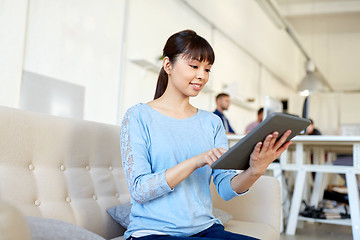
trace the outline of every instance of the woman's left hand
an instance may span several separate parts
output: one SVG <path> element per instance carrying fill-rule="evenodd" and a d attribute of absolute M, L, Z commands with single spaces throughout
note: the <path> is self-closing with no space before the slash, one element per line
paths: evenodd
<path fill-rule="evenodd" d="M 285 142 L 287 138 L 291 133 L 291 130 L 287 130 L 281 137 L 280 139 L 276 141 L 278 137 L 279 133 L 277 132 L 268 135 L 265 139 L 263 143 L 261 142 L 257 143 L 253 151 L 250 156 L 250 164 L 249 171 L 254 175 L 262 175 L 266 170 L 270 163 L 271 163 L 276 159 L 288 148 L 291 143 L 290 141 L 286 143 Z"/>

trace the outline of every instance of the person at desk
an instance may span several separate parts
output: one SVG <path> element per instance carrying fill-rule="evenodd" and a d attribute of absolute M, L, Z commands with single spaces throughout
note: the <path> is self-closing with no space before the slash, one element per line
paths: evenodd
<path fill-rule="evenodd" d="M 219 116 L 222 121 L 223 124 L 226 132 L 226 134 L 235 134 L 235 132 L 232 128 L 229 122 L 229 121 L 224 114 L 224 111 L 229 109 L 230 103 L 230 98 L 229 94 L 225 93 L 221 93 L 216 96 L 216 109 L 213 113 Z"/>
<path fill-rule="evenodd" d="M 260 108 L 257 113 L 257 120 L 253 122 L 248 125 L 247 126 L 245 130 L 245 134 L 247 134 L 255 128 L 257 127 L 260 122 L 262 122 L 263 118 L 263 108 Z"/>
<path fill-rule="evenodd" d="M 312 119 L 308 119 L 310 120 L 310 124 L 307 128 L 306 131 L 306 135 L 322 135 L 320 131 L 316 128 L 314 127 L 314 123 Z"/>

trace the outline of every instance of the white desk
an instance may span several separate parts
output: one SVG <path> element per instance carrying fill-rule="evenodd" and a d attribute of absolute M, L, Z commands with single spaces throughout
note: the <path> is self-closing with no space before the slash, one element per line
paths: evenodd
<path fill-rule="evenodd" d="M 306 173 L 311 172 L 318 172 L 320 175 L 328 173 L 341 173 L 346 175 L 346 179 L 348 190 L 349 203 L 351 220 L 348 224 L 344 221 L 334 220 L 336 221 L 326 220 L 322 222 L 337 224 L 352 225 L 353 239 L 360 239 L 360 218 L 359 195 L 356 177 L 356 174 L 360 174 L 360 136 L 297 136 L 292 141 L 295 146 L 296 155 L 295 163 L 288 163 L 286 157 L 281 158 L 281 165 L 283 170 L 288 171 L 294 171 L 297 173 L 292 201 L 287 225 L 286 234 L 291 235 L 295 234 L 297 222 L 299 220 L 303 220 L 303 218 L 299 218 L 299 213 L 306 177 Z M 318 165 L 304 163 L 304 148 L 309 147 L 319 147 L 323 152 L 330 151 L 338 151 L 340 148 L 352 152 L 353 156 L 353 166 Z M 316 189 L 319 184 L 315 184 L 314 193 L 320 189 Z M 282 155 L 287 156 L 287 154 Z"/>

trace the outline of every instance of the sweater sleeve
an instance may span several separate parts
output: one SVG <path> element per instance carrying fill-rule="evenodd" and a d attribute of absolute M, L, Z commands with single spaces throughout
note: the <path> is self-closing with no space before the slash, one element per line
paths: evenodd
<path fill-rule="evenodd" d="M 153 199 L 155 199 L 167 193 L 172 191 L 166 181 L 165 174 L 165 170 L 158 172 L 152 172 L 151 165 L 151 161 L 148 149 L 149 149 L 150 140 L 146 132 L 146 127 L 143 120 L 137 112 L 136 105 L 127 111 L 122 122 L 120 137 L 120 142 L 123 168 L 131 196 L 133 200 L 139 203 L 144 203 Z"/>

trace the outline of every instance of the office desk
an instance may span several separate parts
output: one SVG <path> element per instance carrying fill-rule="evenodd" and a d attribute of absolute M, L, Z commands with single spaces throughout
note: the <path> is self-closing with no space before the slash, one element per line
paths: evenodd
<path fill-rule="evenodd" d="M 274 171 L 274 176 L 278 177 L 281 184 L 281 171 L 292 171 L 297 173 L 291 205 L 287 223 L 286 234 L 291 235 L 295 235 L 297 220 L 305 220 L 301 216 L 299 219 L 299 213 L 307 172 L 317 172 L 311 202 L 311 204 L 317 203 L 319 199 L 319 194 L 322 190 L 323 181 L 322 177 L 328 173 L 342 173 L 346 175 L 347 184 L 349 195 L 349 205 L 351 217 L 350 221 L 342 220 L 316 220 L 316 221 L 334 224 L 352 225 L 353 239 L 360 239 L 360 222 L 359 193 L 356 178 L 356 174 L 360 174 L 360 136 L 313 136 L 301 135 L 292 139 L 293 144 L 290 148 L 295 149 L 295 163 L 291 163 L 287 160 L 288 155 L 285 151 L 280 157 L 280 164 L 271 164 L 268 168 Z M 317 148 L 320 153 L 320 162 L 324 162 L 326 152 L 345 152 L 353 154 L 353 166 L 340 166 L 330 165 L 308 164 L 304 162 L 304 150 L 310 147 L 312 149 Z M 232 146 L 244 136 L 241 135 L 228 135 L 229 145 Z"/>
<path fill-rule="evenodd" d="M 348 190 L 349 204 L 351 220 L 347 222 L 343 220 L 313 220 L 334 224 L 352 225 L 353 239 L 360 239 L 360 219 L 359 196 L 358 187 L 356 179 L 356 174 L 360 174 L 360 136 L 296 136 L 292 141 L 295 148 L 295 163 L 289 163 L 285 152 L 281 160 L 281 166 L 283 170 L 296 172 L 296 179 L 294 189 L 286 231 L 286 234 L 291 235 L 295 234 L 297 222 L 299 220 L 305 220 L 301 216 L 299 219 L 299 213 L 307 172 L 315 172 L 320 173 L 315 180 L 313 195 L 315 196 L 320 190 L 321 180 L 319 180 L 323 174 L 330 173 L 334 173 L 345 174 Z M 308 147 L 314 148 L 319 148 L 321 152 L 334 151 L 332 152 L 343 151 L 349 152 L 353 154 L 353 166 L 340 166 L 330 165 L 308 164 L 304 164 L 304 149 Z"/>

